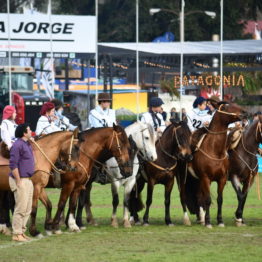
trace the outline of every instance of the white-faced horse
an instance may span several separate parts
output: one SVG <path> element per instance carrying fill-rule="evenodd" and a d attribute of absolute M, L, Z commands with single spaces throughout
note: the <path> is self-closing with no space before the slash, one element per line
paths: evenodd
<path fill-rule="evenodd" d="M 139 166 L 139 162 L 137 156 L 137 152 L 142 156 L 144 160 L 149 161 L 156 161 L 157 155 L 155 145 L 155 137 L 153 128 L 149 125 L 141 122 L 137 122 L 124 129 L 129 137 L 131 135 L 138 151 L 135 153 L 134 158 L 133 173 L 130 177 L 123 179 L 119 169 L 116 162 L 115 158 L 109 159 L 106 163 L 109 171 L 113 179 L 111 184 L 111 188 L 113 200 L 113 211 L 111 221 L 111 226 L 117 227 L 118 223 L 116 214 L 119 201 L 118 191 L 121 185 L 124 186 L 124 200 L 123 204 L 124 208 L 123 221 L 124 227 L 131 227 L 129 220 L 128 202 L 129 202 L 130 193 L 134 186 L 136 182 L 136 177 L 138 173 Z"/>

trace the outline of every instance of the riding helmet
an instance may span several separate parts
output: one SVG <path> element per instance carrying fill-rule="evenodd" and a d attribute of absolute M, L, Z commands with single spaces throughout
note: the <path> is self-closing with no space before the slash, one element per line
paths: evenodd
<path fill-rule="evenodd" d="M 157 97 L 152 97 L 150 100 L 149 106 L 152 107 L 158 107 L 164 104 L 164 103 L 161 98 Z"/>

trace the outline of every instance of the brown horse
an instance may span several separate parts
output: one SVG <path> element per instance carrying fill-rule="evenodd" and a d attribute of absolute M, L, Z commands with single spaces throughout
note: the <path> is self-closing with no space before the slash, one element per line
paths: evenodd
<path fill-rule="evenodd" d="M 106 151 L 109 153 L 103 158 L 106 160 L 112 157 L 115 157 L 120 168 L 121 172 L 124 177 L 129 177 L 132 173 L 132 162 L 129 157 L 130 145 L 126 133 L 122 127 L 113 125 L 115 126 L 112 128 L 98 128 L 85 131 L 79 134 L 80 143 L 79 148 L 79 156 L 77 170 L 73 172 L 68 172 L 62 176 L 62 189 L 59 200 L 58 209 L 53 221 L 53 230 L 58 233 L 60 218 L 68 198 L 70 195 L 69 210 L 68 215 L 66 220 L 69 228 L 72 231 L 80 231 L 79 227 L 76 224 L 75 217 L 75 213 L 77 202 L 77 200 L 81 190 L 84 189 L 90 177 L 91 170 L 94 164 L 100 156 L 102 152 Z"/>
<path fill-rule="evenodd" d="M 34 185 L 34 189 L 32 209 L 31 217 L 30 232 L 35 231 L 37 232 L 35 223 L 36 219 L 38 199 L 39 199 L 45 204 L 46 199 L 51 203 L 48 199 L 46 193 L 44 189 L 48 183 L 51 172 L 58 157 L 61 152 L 67 155 L 71 154 L 70 150 L 70 146 L 75 143 L 74 139 L 78 137 L 77 136 L 78 130 L 74 132 L 56 132 L 42 137 L 35 142 L 37 143 L 31 142 L 31 143 L 35 160 L 35 170 L 34 174 L 31 179 Z M 10 171 L 9 166 L 1 166 L 0 173 L 0 191 L 10 191 L 9 182 L 9 176 Z M 49 225 L 51 218 L 51 213 L 47 211 L 45 225 Z"/>
<path fill-rule="evenodd" d="M 235 213 L 236 225 L 239 226 L 245 225 L 243 219 L 243 213 L 246 200 L 248 192 L 254 181 L 255 175 L 257 174 L 258 168 L 257 151 L 258 153 L 259 144 L 262 143 L 262 116 L 260 115 L 258 120 L 253 122 L 241 135 L 241 137 L 236 147 L 228 151 L 229 155 L 229 179 L 231 182 L 236 193 L 238 201 L 238 205 L 237 209 Z M 229 133 L 229 138 L 231 135 Z M 243 186 L 241 189 L 241 184 Z"/>
<path fill-rule="evenodd" d="M 190 175 L 187 176 L 186 185 L 187 192 L 186 199 L 187 205 L 191 213 L 199 214 L 200 222 L 210 228 L 212 227 L 210 221 L 210 206 L 211 202 L 210 191 L 210 186 L 211 182 L 216 181 L 218 185 L 217 194 L 218 192 L 217 205 L 218 203 L 217 221 L 219 226 L 224 227 L 222 216 L 223 190 L 227 180 L 227 173 L 229 164 L 226 145 L 227 139 L 227 132 L 229 124 L 239 120 L 243 113 L 243 111 L 237 104 L 228 104 L 224 102 L 218 102 L 212 101 L 212 105 L 217 109 L 211 122 L 208 128 L 203 128 L 206 132 L 206 134 L 201 145 L 194 154 L 193 160 L 190 164 L 188 168 Z M 192 138 L 194 138 L 194 133 Z"/>
<path fill-rule="evenodd" d="M 144 162 L 143 167 L 141 171 L 142 175 L 137 179 L 137 191 L 133 191 L 130 198 L 130 214 L 135 223 L 139 223 L 139 218 L 137 212 L 141 210 L 143 206 L 141 198 L 141 193 L 147 181 L 147 191 L 146 210 L 143 219 L 144 226 L 149 224 L 149 211 L 152 201 L 153 191 L 155 184 L 163 184 L 165 187 L 165 223 L 168 225 L 172 225 L 170 214 L 170 197 L 173 187 L 177 164 L 179 160 L 188 161 L 192 160 L 191 150 L 190 147 L 191 133 L 186 123 L 182 121 L 183 122 L 177 123 L 174 122 L 168 126 L 161 137 L 156 144 L 157 160 L 153 162 Z M 136 197 L 138 193 L 139 198 Z"/>

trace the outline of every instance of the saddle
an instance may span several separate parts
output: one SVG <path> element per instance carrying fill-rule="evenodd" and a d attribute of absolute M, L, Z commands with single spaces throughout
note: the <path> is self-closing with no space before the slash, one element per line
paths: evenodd
<path fill-rule="evenodd" d="M 229 133 L 228 138 L 228 146 L 227 146 L 229 150 L 231 150 L 235 149 L 238 145 L 242 137 L 243 132 L 243 128 L 239 127 L 235 128 Z"/>
<path fill-rule="evenodd" d="M 0 143 L 0 166 L 3 165 L 9 165 L 10 153 L 10 151 L 8 149 L 6 144 L 2 141 Z"/>
<path fill-rule="evenodd" d="M 193 153 L 197 151 L 198 151 L 198 150 L 203 142 L 204 139 L 207 134 L 207 130 L 205 128 L 201 128 L 199 129 L 194 132 L 193 131 L 191 145 L 191 149 Z"/>

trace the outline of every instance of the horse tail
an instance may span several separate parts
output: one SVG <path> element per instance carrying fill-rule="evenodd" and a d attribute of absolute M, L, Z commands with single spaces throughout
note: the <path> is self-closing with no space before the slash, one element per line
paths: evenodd
<path fill-rule="evenodd" d="M 194 178 L 196 177 L 191 176 L 189 172 L 188 173 L 188 174 L 185 185 L 186 199 L 186 204 L 188 209 L 191 214 L 197 214 L 199 211 L 199 207 L 197 195 L 200 184 L 199 179 Z"/>

